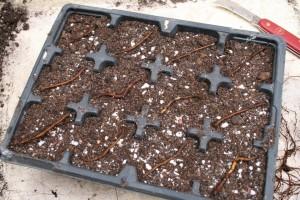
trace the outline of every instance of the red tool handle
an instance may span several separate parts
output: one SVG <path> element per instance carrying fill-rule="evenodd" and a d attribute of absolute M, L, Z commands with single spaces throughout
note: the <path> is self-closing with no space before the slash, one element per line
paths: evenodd
<path fill-rule="evenodd" d="M 284 40 L 285 40 L 287 44 L 289 49 L 293 51 L 296 55 L 300 56 L 300 38 L 299 38 L 295 35 L 289 32 L 280 26 L 273 22 L 267 19 L 260 19 L 260 20 L 258 23 L 258 24 L 263 31 L 270 33 L 275 35 L 282 36 Z"/>

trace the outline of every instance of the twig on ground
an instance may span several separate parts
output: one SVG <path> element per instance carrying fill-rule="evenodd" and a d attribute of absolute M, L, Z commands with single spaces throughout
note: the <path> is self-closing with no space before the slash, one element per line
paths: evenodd
<path fill-rule="evenodd" d="M 187 52 L 187 53 L 180 56 L 174 58 L 169 61 L 169 63 L 172 63 L 185 57 L 189 56 L 194 53 L 198 51 L 202 50 L 215 45 L 215 43 L 211 43 L 211 44 L 206 45 L 195 49 L 189 52 Z"/>
<path fill-rule="evenodd" d="M 182 100 L 192 99 L 194 98 L 198 99 L 202 99 L 202 97 L 198 95 L 189 95 L 191 96 L 177 97 L 168 103 L 160 112 L 160 114 L 164 114 L 175 102 Z"/>
<path fill-rule="evenodd" d="M 42 131 L 36 135 L 30 138 L 24 138 L 26 139 L 19 141 L 21 142 L 17 142 L 14 144 L 24 144 L 32 141 L 43 137 L 46 136 L 47 133 L 54 128 L 59 124 L 61 123 L 71 115 L 69 113 L 64 115 L 56 121 L 54 123 L 47 127 Z"/>
<path fill-rule="evenodd" d="M 41 88 L 40 90 L 43 91 L 54 88 L 61 86 L 66 85 L 72 82 L 78 78 L 79 78 L 81 74 L 85 71 L 86 68 L 84 67 L 80 69 L 78 73 L 77 73 L 72 77 L 68 80 L 55 84 Z"/>
<path fill-rule="evenodd" d="M 267 104 L 264 102 L 260 102 L 262 103 L 257 103 L 253 105 L 238 111 L 237 111 L 225 116 L 218 120 L 213 123 L 214 128 L 215 127 L 219 126 L 222 122 L 233 117 L 234 116 L 238 115 L 253 109 L 264 106 L 265 105 Z"/>

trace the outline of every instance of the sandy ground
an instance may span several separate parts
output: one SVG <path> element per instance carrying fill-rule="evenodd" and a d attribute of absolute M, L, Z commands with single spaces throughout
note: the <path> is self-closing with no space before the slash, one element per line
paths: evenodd
<path fill-rule="evenodd" d="M 30 168 L 3 163 L 2 173 L 4 174 L 8 189 L 4 191 L 4 200 L 38 200 L 43 199 L 47 200 L 54 199 L 75 200 L 80 199 L 85 200 L 89 199 L 106 200 L 112 200 L 159 199 L 153 197 L 105 185 L 98 184 L 85 181 L 80 181 L 67 177 L 56 174 Z M 48 33 L 56 17 L 62 6 L 71 1 L 63 0 L 55 0 L 49 1 L 37 0 L 33 0 L 27 3 L 30 17 L 29 20 L 30 27 L 29 31 L 22 31 L 18 36 L 16 40 L 20 46 L 12 52 L 6 61 L 4 81 L 5 85 L 5 107 L 0 110 L 1 122 L 1 126 L 6 129 L 16 106 L 19 98 Z M 169 17 L 175 17 L 181 19 L 226 26 L 242 29 L 257 31 L 254 27 L 239 17 L 221 9 L 214 7 L 212 1 L 199 0 L 196 2 L 190 2 L 176 5 L 170 4 L 162 7 L 142 8 L 137 12 L 140 12 Z M 245 0 L 239 2 L 245 7 L 254 12 L 259 16 L 269 18 L 283 26 L 300 37 L 300 0 L 293 0 L 288 2 L 287 0 Z M 291 78 L 284 83 L 283 98 L 283 105 L 288 108 L 300 113 L 300 93 L 297 88 L 300 83 L 300 78 Z M 300 75 L 300 60 L 288 52 L 286 58 L 285 77 Z M 87 1 L 73 0 L 72 3 L 77 3 L 101 7 L 114 8 L 113 1 L 105 0 L 91 0 Z M 117 8 L 122 9 L 137 11 L 136 2 L 132 1 L 126 1 Z M 51 190 L 56 191 L 58 195 L 56 199 Z"/>

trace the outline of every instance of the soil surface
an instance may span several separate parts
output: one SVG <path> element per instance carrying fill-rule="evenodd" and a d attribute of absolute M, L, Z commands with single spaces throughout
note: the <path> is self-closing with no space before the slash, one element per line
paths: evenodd
<path fill-rule="evenodd" d="M 190 53 L 197 48 L 214 43 L 218 39 L 208 35 L 190 32 L 178 32 L 173 38 L 161 35 L 156 25 L 133 21 L 123 21 L 114 29 L 106 27 L 110 20 L 105 17 L 82 16 L 74 14 L 69 17 L 57 45 L 63 50 L 63 54 L 55 57 L 51 65 L 44 67 L 33 90 L 34 94 L 40 96 L 43 100 L 41 104 L 34 104 L 28 107 L 10 147 L 13 151 L 26 154 L 36 158 L 59 161 L 66 150 L 73 152 L 71 161 L 73 165 L 111 175 L 117 175 L 126 164 L 137 166 L 139 181 L 184 192 L 191 191 L 191 184 L 194 179 L 200 182 L 199 192 L 203 195 L 215 199 L 262 199 L 265 178 L 266 152 L 252 146 L 253 139 L 259 139 L 262 135 L 262 130 L 269 121 L 270 96 L 257 90 L 258 85 L 264 82 L 268 83 L 272 81 L 272 72 L 273 48 L 252 42 L 246 42 L 231 40 L 226 43 L 224 55 L 218 56 L 215 45 Z M 213 131 L 219 132 L 225 137 L 222 142 L 210 141 L 206 153 L 198 151 L 198 141 L 186 135 L 187 129 L 192 127 L 203 129 L 204 118 L 208 118 L 214 123 L 235 112 L 260 103 L 264 105 L 232 117 L 213 127 Z M 82 125 L 74 124 L 75 112 L 67 110 L 66 105 L 70 102 L 79 102 L 85 93 L 90 95 L 90 105 L 102 111 L 95 117 L 87 117 Z M 126 115 L 139 115 L 144 104 L 149 106 L 148 120 L 159 120 L 161 124 L 159 130 L 149 126 L 145 130 L 145 137 L 140 140 L 133 137 L 137 126 L 125 121 Z M 231 79 L 234 85 L 230 88 L 219 87 L 216 96 L 208 93 L 209 83 L 197 80 L 198 75 L 211 72 L 214 64 L 218 64 L 223 75 Z M 117 59 L 117 65 L 107 66 L 99 73 L 93 72 L 94 62 L 86 59 L 88 53 L 98 51 L 102 44 L 106 44 L 109 54 Z M 158 54 L 163 55 L 163 63 L 173 70 L 172 77 L 160 72 L 157 84 L 149 84 L 150 71 L 141 67 L 143 63 L 153 62 Z M 221 191 L 215 193 L 215 188 L 228 171 L 234 159 L 239 156 L 252 159 L 250 161 L 238 162 L 237 167 L 225 183 Z M 38 139 L 31 140 L 64 115 L 70 116 Z M 128 87 L 129 91 L 125 97 L 119 99 L 103 95 L 117 93 Z M 73 82 L 51 89 L 43 89 L 47 86 L 69 80 Z M 176 97 L 198 96 L 174 102 L 166 111 L 161 113 Z M 188 53 L 191 55 L 176 60 L 172 60 Z M 143 41 L 138 47 L 132 48 Z M 20 144 L 28 139 L 26 143 Z"/>

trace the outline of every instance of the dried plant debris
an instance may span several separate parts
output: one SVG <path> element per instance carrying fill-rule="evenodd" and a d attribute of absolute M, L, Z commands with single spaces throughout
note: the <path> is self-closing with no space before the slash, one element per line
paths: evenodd
<path fill-rule="evenodd" d="M 284 148 L 282 152 L 282 156 L 280 156 L 277 160 L 276 178 L 274 199 L 278 200 L 291 199 L 293 196 L 293 199 L 298 199 L 300 196 L 300 169 L 299 162 L 297 162 L 297 156 L 299 156 L 300 150 L 300 140 L 298 126 L 298 117 L 296 112 L 283 107 L 283 114 L 281 120 L 281 131 L 280 129 L 281 137 L 284 142 Z M 289 121 L 284 117 L 285 116 L 289 116 Z"/>
<path fill-rule="evenodd" d="M 271 47 L 255 43 L 230 40 L 225 45 L 225 52 L 223 56 L 218 55 L 216 44 L 217 38 L 205 34 L 189 32 L 177 32 L 174 37 L 168 37 L 161 34 L 158 26 L 136 21 L 123 21 L 114 28 L 106 27 L 110 20 L 105 17 L 98 17 L 73 14 L 67 20 L 56 46 L 63 50 L 63 54 L 53 57 L 52 62 L 42 70 L 33 89 L 33 94 L 41 97 L 42 103 L 30 105 L 18 128 L 10 146 L 11 150 L 31 156 L 35 158 L 58 161 L 62 158 L 64 152 L 68 151 L 72 153 L 71 161 L 72 165 L 110 175 L 117 175 L 128 164 L 136 167 L 139 181 L 183 192 L 190 192 L 192 181 L 197 180 L 201 186 L 198 192 L 206 197 L 212 197 L 216 199 L 262 199 L 264 186 L 266 155 L 264 150 L 252 146 L 253 140 L 261 138 L 263 128 L 269 123 L 270 115 L 269 111 L 271 96 L 256 89 L 262 83 L 269 83 L 272 76 L 264 80 L 256 78 L 263 72 L 272 73 L 272 60 L 274 51 Z M 210 84 L 197 78 L 201 74 L 211 73 L 214 65 L 218 65 L 221 73 L 232 81 L 231 87 L 218 87 L 215 94 L 209 93 Z M 204 130 L 219 133 L 223 140 L 210 140 L 204 152 L 199 150 L 200 137 L 196 139 L 188 137 L 187 130 L 192 127 L 197 128 L 199 134 Z M 114 64 L 103 61 L 103 70 L 95 71 L 95 61 L 86 58 L 92 52 L 99 52 L 104 45 L 109 56 L 115 59 Z M 142 66 L 154 63 L 159 57 L 160 63 L 173 72 L 167 74 L 156 70 L 158 76 L 155 82 L 151 82 L 151 73 Z M 87 107 L 97 108 L 97 115 L 88 115 L 79 123 L 75 123 L 80 113 L 89 113 Z M 84 95 L 89 95 L 88 104 L 77 103 L 75 111 L 65 109 L 70 102 L 81 102 Z M 239 67 L 242 61 L 246 66 L 239 69 L 238 75 L 232 75 L 228 72 Z M 219 182 L 221 183 L 217 192 L 212 192 Z M 142 133 L 142 137 L 135 137 L 136 133 Z M 252 52 L 261 52 L 253 57 Z"/>

